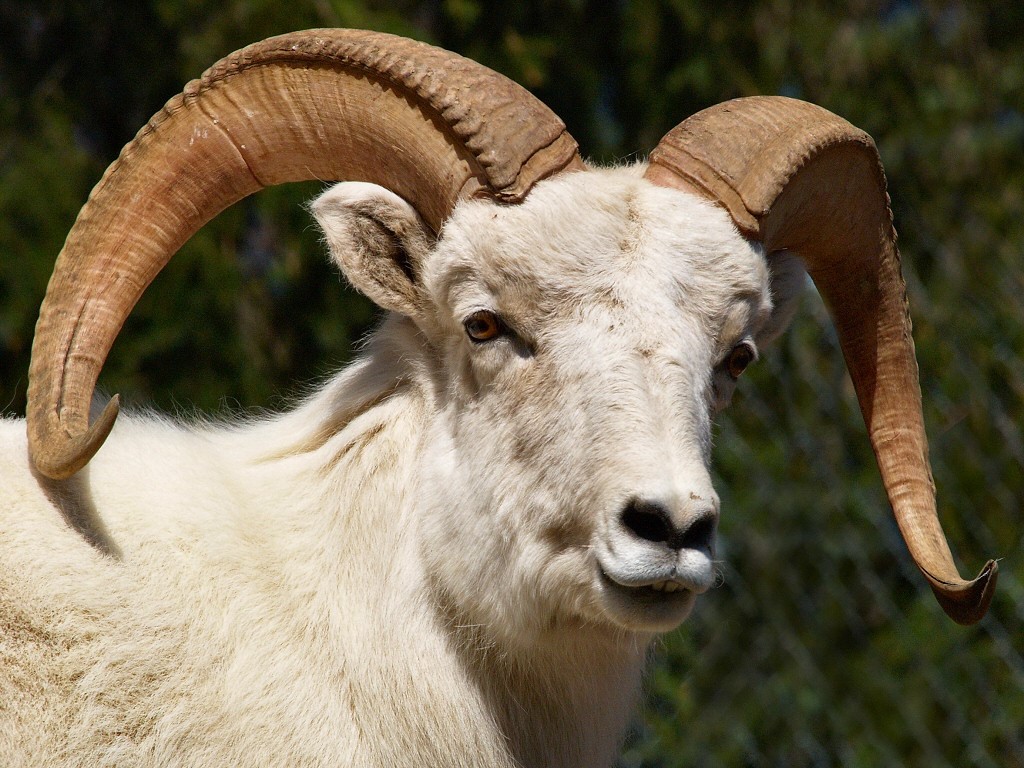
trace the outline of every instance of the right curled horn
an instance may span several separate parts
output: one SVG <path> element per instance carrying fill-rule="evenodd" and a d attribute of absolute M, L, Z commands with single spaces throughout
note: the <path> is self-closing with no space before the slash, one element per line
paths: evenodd
<path fill-rule="evenodd" d="M 583 168 L 575 143 L 557 116 L 520 86 L 481 65 L 441 49 L 386 34 L 324 28 L 270 38 L 228 56 L 191 83 L 145 126 L 105 173 L 81 211 L 56 262 L 36 328 L 30 370 L 27 417 L 30 457 L 40 473 L 52 478 L 66 478 L 84 466 L 103 443 L 117 415 L 116 395 L 91 426 L 88 415 L 97 378 L 118 331 L 146 287 L 183 243 L 225 207 L 268 185 L 305 180 L 355 180 L 381 184 L 408 200 L 436 232 L 462 197 L 487 196 L 509 203 L 520 202 L 537 181 L 564 170 Z"/>
<path fill-rule="evenodd" d="M 923 420 L 917 365 L 906 296 L 882 166 L 872 138 L 843 119 L 815 105 L 782 97 L 752 97 L 723 103 L 688 118 L 665 136 L 653 154 L 647 176 L 653 183 L 695 192 L 726 208 L 743 235 L 762 242 L 767 253 L 787 249 L 799 254 L 832 316 L 894 515 L 910 552 L 946 613 L 957 622 L 970 625 L 984 616 L 993 595 L 998 568 L 991 559 L 972 581 L 960 577 L 938 518 Z"/>

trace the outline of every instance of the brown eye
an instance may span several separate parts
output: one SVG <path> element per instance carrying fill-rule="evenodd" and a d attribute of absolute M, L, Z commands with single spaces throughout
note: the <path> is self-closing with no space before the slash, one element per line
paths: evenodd
<path fill-rule="evenodd" d="M 755 359 L 755 353 L 752 347 L 746 343 L 741 343 L 734 348 L 730 353 L 727 359 L 726 364 L 727 370 L 731 378 L 738 379 L 743 372 Z"/>
<path fill-rule="evenodd" d="M 479 310 L 468 316 L 464 322 L 464 327 L 469 338 L 476 343 L 481 343 L 492 340 L 502 334 L 504 329 L 500 319 L 492 312 L 485 310 Z"/>

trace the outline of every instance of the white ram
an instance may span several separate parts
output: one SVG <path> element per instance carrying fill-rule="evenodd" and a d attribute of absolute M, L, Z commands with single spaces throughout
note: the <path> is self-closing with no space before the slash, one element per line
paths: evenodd
<path fill-rule="evenodd" d="M 36 332 L 27 423 L 7 420 L 0 431 L 0 751 L 5 765 L 598 766 L 612 763 L 636 695 L 652 637 L 677 625 L 714 580 L 713 541 L 719 508 L 708 474 L 711 421 L 764 341 L 780 330 L 805 265 L 832 309 L 890 497 L 911 552 L 949 613 L 962 622 L 979 619 L 992 592 L 994 565 L 972 583 L 959 580 L 938 526 L 925 455 L 916 370 L 881 168 L 869 137 L 811 104 L 773 98 L 737 101 L 694 116 L 665 137 L 648 165 L 602 171 L 585 167 L 559 120 L 513 83 L 455 55 L 385 35 L 320 29 L 264 41 L 217 64 L 151 121 L 97 185 L 58 260 Z M 360 358 L 293 412 L 247 425 L 179 425 L 151 416 L 116 417 L 116 399 L 88 422 L 96 378 L 119 327 L 146 286 L 184 240 L 223 207 L 262 186 L 302 178 L 345 178 L 312 206 L 333 257 L 354 285 L 390 312 Z"/>

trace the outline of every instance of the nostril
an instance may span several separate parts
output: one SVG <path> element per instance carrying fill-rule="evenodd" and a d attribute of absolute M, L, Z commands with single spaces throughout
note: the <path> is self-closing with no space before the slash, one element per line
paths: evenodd
<path fill-rule="evenodd" d="M 651 542 L 667 542 L 674 536 L 674 528 L 670 520 L 667 510 L 657 504 L 645 502 L 638 499 L 633 499 L 628 503 L 621 516 L 622 524 L 640 538 Z"/>
<path fill-rule="evenodd" d="M 696 516 L 682 527 L 676 527 L 667 508 L 660 503 L 633 499 L 625 507 L 620 518 L 623 526 L 639 538 L 651 542 L 662 543 L 672 550 L 691 550 L 702 551 L 710 555 L 714 550 L 713 544 L 717 526 L 717 516 L 713 510 L 709 510 Z"/>
<path fill-rule="evenodd" d="M 702 516 L 693 521 L 686 529 L 679 532 L 668 540 L 668 545 L 673 549 L 679 550 L 686 549 L 702 551 L 710 555 L 714 550 L 713 546 L 717 525 L 716 517 L 712 512 Z"/>

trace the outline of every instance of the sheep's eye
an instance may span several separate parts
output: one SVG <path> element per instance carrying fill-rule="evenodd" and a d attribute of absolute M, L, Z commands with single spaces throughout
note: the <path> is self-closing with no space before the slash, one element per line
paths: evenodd
<path fill-rule="evenodd" d="M 732 349 L 726 361 L 726 367 L 730 377 L 736 381 L 744 371 L 756 358 L 756 354 L 752 346 L 748 342 L 743 342 Z"/>
<path fill-rule="evenodd" d="M 464 321 L 464 327 L 469 338 L 476 343 L 483 343 L 494 339 L 503 334 L 505 328 L 498 316 L 492 312 L 485 310 L 479 310 L 468 316 Z"/>

